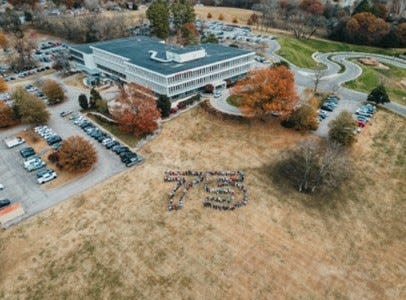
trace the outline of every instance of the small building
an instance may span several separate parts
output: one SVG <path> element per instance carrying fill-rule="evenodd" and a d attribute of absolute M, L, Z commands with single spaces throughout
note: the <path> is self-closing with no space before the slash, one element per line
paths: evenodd
<path fill-rule="evenodd" d="M 255 52 L 214 44 L 204 44 L 196 46 L 180 47 L 175 47 L 153 38 L 138 36 L 80 45 L 70 45 L 70 52 L 72 59 L 76 64 L 76 69 L 81 69 L 89 73 L 97 71 L 125 82 L 133 82 L 147 87 L 156 93 L 166 95 L 172 99 L 182 97 L 195 92 L 211 83 L 214 87 L 225 86 L 225 80 L 234 80 L 247 73 L 250 69 L 255 57 Z"/>

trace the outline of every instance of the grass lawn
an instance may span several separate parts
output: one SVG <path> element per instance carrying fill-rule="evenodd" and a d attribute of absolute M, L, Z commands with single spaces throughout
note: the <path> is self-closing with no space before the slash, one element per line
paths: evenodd
<path fill-rule="evenodd" d="M 389 297 L 404 299 L 405 241 L 404 227 L 405 205 L 405 169 L 406 125 L 401 117 L 382 111 L 378 112 L 359 136 L 359 140 L 352 149 L 355 172 L 353 179 L 328 197 L 304 195 L 272 180 L 270 167 L 286 150 L 305 138 L 301 133 L 281 127 L 276 119 L 269 122 L 223 120 L 196 107 L 165 123 L 161 134 L 138 151 L 146 159 L 143 164 L 112 177 L 80 194 L 5 231 L 0 233 L 0 299 L 275 299 L 279 298 L 316 299 L 385 299 Z M 168 193 L 175 185 L 163 182 L 164 170 L 212 170 L 239 169 L 244 171 L 250 201 L 247 206 L 227 212 L 203 208 L 202 201 L 207 196 L 202 186 L 193 188 L 186 196 L 184 209 L 170 213 L 166 210 Z"/>
<path fill-rule="evenodd" d="M 406 105 L 406 88 L 400 84 L 401 79 L 406 80 L 406 70 L 396 67 L 390 65 L 386 65 L 390 68 L 388 70 L 370 67 L 360 64 L 359 64 L 363 71 L 362 75 L 355 80 L 348 82 L 344 85 L 349 88 L 369 93 L 371 90 L 381 83 L 386 87 L 389 96 L 392 101 L 397 102 L 401 104 Z"/>
<path fill-rule="evenodd" d="M 232 95 L 230 96 L 226 99 L 227 103 L 231 104 L 230 105 L 238 107 L 240 103 L 241 100 L 240 97 Z"/>
<path fill-rule="evenodd" d="M 122 132 L 117 125 L 113 125 L 98 118 L 93 115 L 87 113 L 87 117 L 91 119 L 106 130 L 107 131 L 120 140 L 125 143 L 130 147 L 135 147 L 138 142 L 140 139 L 137 137 L 133 135 L 125 133 Z"/>
<path fill-rule="evenodd" d="M 311 68 L 317 67 L 317 63 L 312 59 L 311 55 L 315 52 L 352 51 L 356 51 L 392 55 L 396 52 L 392 49 L 377 48 L 344 43 L 333 41 L 319 39 L 299 40 L 291 36 L 278 34 L 277 37 L 281 47 L 278 54 L 300 67 Z"/>

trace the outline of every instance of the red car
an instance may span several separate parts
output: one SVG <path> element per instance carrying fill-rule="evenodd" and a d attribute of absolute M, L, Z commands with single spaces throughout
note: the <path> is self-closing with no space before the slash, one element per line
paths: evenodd
<path fill-rule="evenodd" d="M 357 122 L 359 127 L 364 128 L 366 124 L 365 122 L 358 120 Z"/>

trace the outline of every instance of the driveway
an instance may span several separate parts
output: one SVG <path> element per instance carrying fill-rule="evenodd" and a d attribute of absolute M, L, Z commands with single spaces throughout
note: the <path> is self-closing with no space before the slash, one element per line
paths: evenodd
<path fill-rule="evenodd" d="M 98 157 L 98 161 L 94 169 L 82 177 L 63 186 L 48 191 L 36 183 L 35 178 L 35 172 L 31 173 L 26 172 L 22 165 L 23 160 L 18 151 L 23 145 L 12 149 L 8 149 L 3 141 L 4 138 L 15 134 L 26 127 L 20 127 L 0 131 L 0 183 L 5 186 L 5 190 L 0 191 L 0 198 L 8 198 L 14 202 L 19 202 L 23 207 L 26 213 L 23 217 L 15 220 L 6 226 L 14 224 L 28 217 L 38 213 L 61 202 L 66 199 L 85 190 L 94 185 L 108 178 L 125 170 L 125 165 L 121 163 L 120 158 L 111 151 L 106 149 L 100 144 L 86 135 L 80 128 L 76 126 L 70 121 L 59 116 L 59 112 L 71 110 L 77 111 L 79 108 L 77 99 L 82 90 L 65 86 L 68 96 L 68 100 L 62 104 L 54 107 L 49 107 L 51 117 L 48 126 L 61 136 L 64 139 L 73 135 L 78 135 L 82 136 L 94 145 L 97 151 Z"/>

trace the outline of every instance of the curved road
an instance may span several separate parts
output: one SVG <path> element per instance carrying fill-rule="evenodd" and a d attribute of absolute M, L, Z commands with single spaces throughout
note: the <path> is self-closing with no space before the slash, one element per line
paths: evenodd
<path fill-rule="evenodd" d="M 367 94 L 342 87 L 342 84 L 355 79 L 362 74 L 362 70 L 360 66 L 350 61 L 350 59 L 364 57 L 369 57 L 374 58 L 383 63 L 406 69 L 406 61 L 402 59 L 379 54 L 366 53 L 360 52 L 331 52 L 327 53 L 314 53 L 311 58 L 327 67 L 322 71 L 319 83 L 319 88 L 333 91 L 341 95 L 343 99 L 354 101 L 359 105 L 361 101 L 366 100 Z M 283 60 L 289 63 L 294 74 L 297 87 L 301 90 L 307 87 L 313 88 L 314 84 L 316 71 L 311 69 L 301 68 L 293 64 L 276 54 L 281 47 L 277 40 L 270 40 L 267 52 L 268 57 L 276 62 Z M 241 115 L 241 112 L 235 107 L 226 103 L 226 93 L 220 98 L 211 98 L 211 104 L 218 110 L 228 114 L 237 115 Z M 388 109 L 406 118 L 406 106 L 396 103 L 391 102 L 383 105 Z M 346 68 L 342 73 L 339 73 L 341 69 L 340 64 Z"/>

